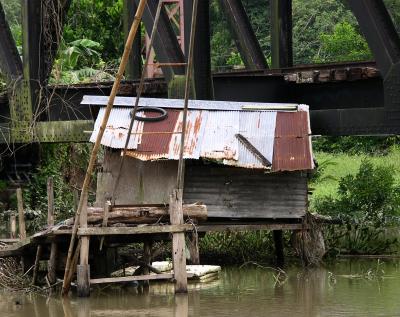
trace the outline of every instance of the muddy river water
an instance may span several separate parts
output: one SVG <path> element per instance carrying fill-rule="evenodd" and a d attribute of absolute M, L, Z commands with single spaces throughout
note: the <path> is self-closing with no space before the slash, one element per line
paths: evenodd
<path fill-rule="evenodd" d="M 297 267 L 288 267 L 285 272 L 279 274 L 271 269 L 252 266 L 223 268 L 220 279 L 212 282 L 200 284 L 191 284 L 188 295 L 174 296 L 171 285 L 165 284 L 152 284 L 148 292 L 140 292 L 137 288 L 129 286 L 123 289 L 110 287 L 94 290 L 90 299 L 80 299 L 73 296 L 65 301 L 56 296 L 48 298 L 42 295 L 24 294 L 4 292 L 0 293 L 0 317 L 57 317 L 61 316 L 76 317 L 164 316 L 275 316 L 305 317 L 338 316 L 400 316 L 400 261 L 381 261 L 371 260 L 341 260 L 322 268 L 305 270 Z"/>

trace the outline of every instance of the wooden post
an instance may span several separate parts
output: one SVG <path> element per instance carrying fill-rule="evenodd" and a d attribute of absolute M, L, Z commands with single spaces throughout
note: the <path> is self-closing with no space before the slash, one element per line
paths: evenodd
<path fill-rule="evenodd" d="M 111 210 L 111 201 L 109 201 L 107 200 L 104 206 L 103 212 L 103 216 L 102 227 L 107 227 L 109 214 Z M 101 252 L 103 246 L 104 240 L 104 236 L 102 236 L 100 242 L 100 246 L 99 248 Z"/>
<path fill-rule="evenodd" d="M 199 265 L 200 263 L 199 249 L 198 240 L 198 232 L 196 231 L 191 232 L 193 233 L 188 233 L 187 238 L 188 236 L 188 248 L 189 250 L 191 263 L 194 265 Z"/>
<path fill-rule="evenodd" d="M 115 79 L 109 98 L 103 119 L 100 127 L 100 131 L 97 136 L 96 141 L 93 147 L 86 173 L 78 206 L 75 215 L 75 219 L 73 227 L 69 246 L 67 256 L 66 266 L 64 274 L 64 280 L 62 290 L 62 295 L 66 296 L 69 292 L 70 286 L 68 282 L 69 271 L 71 270 L 71 262 L 74 251 L 77 232 L 79 223 L 79 219 L 82 209 L 87 208 L 87 197 L 97 156 L 108 120 L 112 110 L 115 98 L 118 92 L 129 57 L 134 39 L 139 28 L 145 7 L 147 3 L 147 0 L 140 0 L 135 17 L 126 41 L 118 72 Z"/>
<path fill-rule="evenodd" d="M 174 274 L 175 282 L 176 280 L 175 289 L 175 293 L 187 293 L 187 276 L 186 267 L 185 244 L 185 233 L 173 233 L 172 245 Z M 183 192 L 182 190 L 175 189 L 170 197 L 169 212 L 170 210 L 170 220 L 171 224 L 183 224 L 182 196 Z"/>
<path fill-rule="evenodd" d="M 152 252 L 152 241 L 146 241 L 145 243 L 144 241 L 143 254 L 143 260 L 144 264 L 143 275 L 149 275 L 150 273 L 149 266 L 151 266 Z M 149 280 L 145 280 L 144 282 L 143 280 L 143 286 L 147 288 L 149 287 Z"/>
<path fill-rule="evenodd" d="M 58 246 L 56 242 L 51 242 L 50 258 L 48 262 L 48 272 L 47 277 L 50 284 L 50 285 L 54 285 L 57 281 L 56 268 L 57 270 L 57 268 Z"/>
<path fill-rule="evenodd" d="M 37 278 L 40 264 L 40 260 L 42 253 L 42 245 L 38 245 L 37 248 L 36 255 L 33 272 L 32 279 L 32 285 L 35 285 L 37 281 Z"/>
<path fill-rule="evenodd" d="M 174 317 L 187 317 L 189 309 L 188 296 L 187 294 L 179 294 L 174 297 L 175 302 L 174 311 Z"/>
<path fill-rule="evenodd" d="M 90 277 L 89 254 L 89 236 L 81 236 L 80 257 L 80 264 L 77 268 L 77 291 L 79 297 L 88 297 L 90 294 Z M 82 210 L 80 217 L 80 228 L 87 228 L 87 205 Z"/>
<path fill-rule="evenodd" d="M 274 230 L 273 232 L 273 236 L 275 247 L 276 263 L 278 267 L 283 267 L 284 265 L 284 259 L 283 240 L 283 235 L 282 230 Z"/>
<path fill-rule="evenodd" d="M 50 176 L 47 180 L 47 190 L 48 210 L 48 215 L 47 222 L 49 227 L 54 225 L 54 197 L 53 178 L 51 177 Z"/>
<path fill-rule="evenodd" d="M 11 239 L 15 239 L 17 237 L 16 230 L 16 217 L 15 215 L 11 215 L 10 218 L 10 237 Z"/>
<path fill-rule="evenodd" d="M 48 269 L 47 278 L 50 285 L 54 285 L 57 281 L 56 269 L 57 265 L 58 247 L 57 243 L 54 240 L 51 244 L 50 253 L 50 257 L 48 263 Z M 48 214 L 47 221 L 48 227 L 54 226 L 55 221 L 54 216 L 54 187 L 53 178 L 49 177 L 47 180 L 47 190 L 48 210 Z"/>
<path fill-rule="evenodd" d="M 18 188 L 16 192 L 17 194 L 17 200 L 19 220 L 19 229 L 20 239 L 22 240 L 26 239 L 26 231 L 24 214 L 23 203 L 22 191 L 21 188 Z"/>
<path fill-rule="evenodd" d="M 76 189 L 74 189 L 73 192 L 73 205 L 75 212 L 78 208 L 79 202 L 79 191 Z"/>

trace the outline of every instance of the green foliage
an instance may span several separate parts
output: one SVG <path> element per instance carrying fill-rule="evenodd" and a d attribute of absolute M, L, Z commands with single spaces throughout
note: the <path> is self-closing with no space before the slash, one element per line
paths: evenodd
<path fill-rule="evenodd" d="M 400 144 L 400 136 L 380 137 L 352 136 L 346 136 L 344 137 L 320 137 L 314 140 L 313 141 L 313 147 L 314 151 L 320 152 L 333 153 L 337 154 L 340 153 L 346 153 L 352 155 L 358 154 L 379 155 L 383 155 L 388 154 L 389 150 L 394 146 Z"/>
<path fill-rule="evenodd" d="M 55 65 L 52 74 L 51 83 L 73 84 L 74 83 L 104 80 L 109 80 L 114 78 L 104 69 L 106 65 L 103 61 L 99 52 L 102 48 L 100 43 L 87 39 L 82 39 L 71 42 L 67 45 L 62 43 L 59 53 L 59 58 L 55 60 Z"/>
<path fill-rule="evenodd" d="M 250 231 L 246 232 L 220 232 L 207 233 L 204 238 L 200 239 L 199 247 L 202 258 L 207 257 L 213 258 L 214 263 L 219 260 L 222 263 L 229 264 L 238 263 L 244 263 L 248 261 L 263 261 L 271 257 L 273 253 L 273 244 L 271 232 L 265 231 Z"/>
<path fill-rule="evenodd" d="M 20 49 L 22 45 L 22 39 L 21 16 L 21 1 L 7 0 L 0 0 L 1 3 L 3 7 L 6 17 L 8 23 L 12 33 L 17 46 Z"/>
<path fill-rule="evenodd" d="M 337 190 L 337 197 L 327 196 L 317 199 L 314 204 L 315 211 L 321 214 L 325 214 L 342 220 L 345 224 L 339 228 L 335 227 L 328 236 L 331 244 L 335 246 L 340 252 L 361 253 L 378 253 L 388 251 L 398 240 L 388 236 L 385 229 L 391 224 L 391 220 L 400 215 L 400 186 L 395 183 L 394 173 L 392 168 L 385 166 L 374 166 L 369 160 L 364 160 L 361 164 L 358 172 L 354 175 L 349 174 L 341 179 Z"/>
<path fill-rule="evenodd" d="M 300 64 L 313 63 L 322 47 L 321 34 L 332 34 L 336 25 L 340 23 L 346 22 L 353 26 L 357 25 L 355 18 L 347 6 L 346 1 L 334 0 L 293 0 L 293 32 L 294 60 L 295 64 Z"/>
<path fill-rule="evenodd" d="M 64 68 L 68 70 L 71 70 L 84 67 L 84 65 L 94 65 L 98 64 L 101 60 L 100 54 L 99 52 L 102 48 L 100 43 L 87 39 L 82 39 L 71 42 L 67 47 L 61 47 L 60 58 L 62 61 Z"/>
<path fill-rule="evenodd" d="M 74 204 L 73 189 L 79 189 L 87 164 L 90 153 L 91 145 L 87 144 L 43 144 L 41 151 L 42 159 L 40 165 L 33 174 L 30 182 L 24 191 L 24 201 L 28 210 L 28 224 L 32 230 L 36 230 L 45 225 L 47 217 L 47 180 L 49 176 L 53 177 L 54 187 L 54 195 L 55 215 L 56 221 L 61 221 L 72 216 L 74 212 L 73 208 Z"/>
<path fill-rule="evenodd" d="M 366 41 L 362 35 L 357 31 L 354 26 L 347 22 L 343 22 L 336 24 L 332 34 L 320 34 L 321 44 L 321 48 L 314 60 L 319 63 L 334 62 L 356 61 L 369 60 L 373 58 Z"/>
<path fill-rule="evenodd" d="M 102 0 L 98 1 L 84 0 L 74 0 L 71 5 L 64 30 L 63 37 L 66 43 L 71 43 L 77 40 L 85 38 L 98 41 L 102 49 L 101 53 L 102 59 L 108 62 L 114 62 L 118 61 L 123 51 L 124 37 L 122 30 L 122 16 L 123 0 Z"/>
<path fill-rule="evenodd" d="M 237 53 L 231 52 L 231 56 L 226 60 L 227 65 L 236 66 L 243 66 L 244 64 L 242 59 L 239 53 Z"/>

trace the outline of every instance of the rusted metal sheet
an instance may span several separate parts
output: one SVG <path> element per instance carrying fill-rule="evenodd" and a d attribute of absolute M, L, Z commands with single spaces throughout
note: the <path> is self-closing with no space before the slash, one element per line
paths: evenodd
<path fill-rule="evenodd" d="M 272 171 L 283 171 L 308 170 L 313 168 L 312 154 L 311 149 L 308 107 L 299 104 L 297 111 L 217 111 L 193 109 L 188 111 L 187 122 L 187 130 L 184 153 L 184 159 L 206 159 L 226 165 L 246 168 L 270 170 L 271 166 L 267 161 L 272 163 Z M 141 122 L 135 121 L 129 147 L 128 155 L 143 161 L 164 160 L 178 160 L 179 154 L 183 115 L 183 110 L 167 108 L 168 117 L 164 120 L 156 122 Z M 130 120 L 130 108 L 118 108 L 113 109 L 102 140 L 102 144 L 108 147 L 120 149 L 124 147 L 127 132 Z M 99 125 L 104 115 L 104 108 L 101 107 L 91 139 L 95 140 L 99 130 Z M 257 151 L 252 151 L 235 136 L 240 135 Z M 139 116 L 155 116 L 152 112 L 142 112 Z"/>
<path fill-rule="evenodd" d="M 277 115 L 275 135 L 274 154 L 272 169 L 272 171 L 285 171 L 310 170 L 314 168 L 312 156 L 310 133 L 308 112 L 304 111 L 298 111 L 300 112 L 285 113 L 279 112 Z"/>

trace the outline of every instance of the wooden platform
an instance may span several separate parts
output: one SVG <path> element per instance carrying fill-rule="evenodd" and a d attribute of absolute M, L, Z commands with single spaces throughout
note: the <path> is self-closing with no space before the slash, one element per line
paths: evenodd
<path fill-rule="evenodd" d="M 239 222 L 206 222 L 195 226 L 191 224 L 173 225 L 141 225 L 133 227 L 95 227 L 81 228 L 77 231 L 79 236 L 105 236 L 109 237 L 128 236 L 144 236 L 157 233 L 162 235 L 167 240 L 170 233 L 183 232 L 190 232 L 195 230 L 200 233 L 213 232 L 232 232 L 252 230 L 300 230 L 306 228 L 296 220 L 294 223 L 265 221 L 265 222 L 258 221 L 249 223 Z M 35 234 L 23 240 L 13 239 L 13 243 L 0 250 L 0 257 L 9 257 L 21 255 L 22 251 L 28 248 L 34 248 L 39 244 L 49 244 L 56 239 L 62 239 L 69 240 L 71 233 L 71 229 L 61 225 L 57 225 L 53 227 Z"/>

